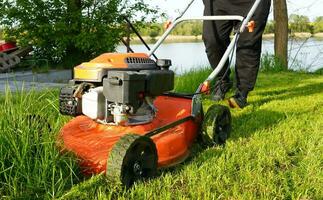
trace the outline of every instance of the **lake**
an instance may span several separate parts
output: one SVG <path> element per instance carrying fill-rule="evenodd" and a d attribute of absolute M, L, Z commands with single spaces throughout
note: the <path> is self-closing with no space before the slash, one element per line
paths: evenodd
<path fill-rule="evenodd" d="M 156 55 L 160 58 L 171 59 L 173 64 L 172 68 L 176 73 L 180 74 L 191 69 L 204 67 L 209 66 L 207 58 L 205 52 L 205 48 L 203 42 L 198 42 L 172 43 L 165 43 L 157 50 Z M 289 41 L 289 68 L 297 70 L 301 69 L 309 71 L 314 71 L 318 69 L 323 67 L 323 40 L 321 39 L 311 38 L 307 40 L 301 39 L 293 39 Z M 271 40 L 263 40 L 262 53 L 265 54 L 274 54 L 274 42 L 271 38 Z M 135 52 L 147 52 L 144 45 L 136 44 L 131 45 L 131 46 Z M 125 52 L 126 50 L 125 46 L 120 45 L 117 49 L 118 52 Z"/>

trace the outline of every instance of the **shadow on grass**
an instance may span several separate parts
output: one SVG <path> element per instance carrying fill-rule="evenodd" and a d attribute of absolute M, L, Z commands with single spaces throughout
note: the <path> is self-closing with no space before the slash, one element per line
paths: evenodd
<path fill-rule="evenodd" d="M 256 106 L 260 106 L 271 101 L 281 100 L 285 100 L 290 99 L 296 97 L 300 97 L 307 96 L 319 93 L 323 93 L 323 83 L 318 83 L 314 84 L 310 84 L 300 87 L 284 89 L 257 93 L 257 95 L 264 96 L 266 96 L 257 101 L 251 103 Z"/>
<path fill-rule="evenodd" d="M 237 117 L 233 116 L 232 120 L 233 130 L 230 137 L 230 140 L 236 140 L 240 138 L 246 138 L 251 137 L 254 133 L 264 131 L 270 129 L 281 121 L 285 119 L 286 119 L 286 115 L 284 113 L 266 110 L 262 109 L 263 110 L 253 111 L 249 112 L 238 116 Z"/>
<path fill-rule="evenodd" d="M 233 116 L 232 121 L 233 126 L 233 130 L 229 139 L 229 141 L 234 141 L 240 138 L 248 138 L 253 136 L 256 132 L 263 131 L 270 129 L 281 121 L 287 117 L 282 113 L 263 109 L 258 111 L 253 111 L 237 116 Z M 206 162 L 211 158 L 217 160 L 225 151 L 225 146 L 215 147 L 208 148 L 196 142 L 193 146 L 191 150 L 191 154 L 189 158 L 183 163 L 171 168 L 163 169 L 160 172 L 161 175 L 166 173 L 178 174 L 185 169 L 186 166 L 193 163 L 199 166 Z"/>

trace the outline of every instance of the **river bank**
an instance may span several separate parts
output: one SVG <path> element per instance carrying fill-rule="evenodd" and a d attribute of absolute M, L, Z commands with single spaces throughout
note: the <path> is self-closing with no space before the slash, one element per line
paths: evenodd
<path fill-rule="evenodd" d="M 183 42 L 188 41 L 186 42 L 198 41 L 202 41 L 202 35 L 195 36 L 177 35 L 171 35 L 166 38 L 165 42 L 170 43 L 174 43 Z M 312 38 L 323 39 L 323 33 L 317 33 L 313 34 L 305 32 L 301 32 L 297 33 L 294 33 L 290 35 L 290 37 L 304 39 L 308 38 Z M 160 38 L 160 36 L 153 38 L 149 36 L 143 36 L 143 39 L 148 42 L 150 43 L 154 43 L 156 41 Z M 265 34 L 263 35 L 263 39 L 274 39 L 274 34 L 272 33 L 270 34 Z M 134 38 L 133 37 L 132 42 L 136 43 L 140 43 L 140 42 L 139 38 Z M 6 42 L 4 40 L 0 40 L 0 44 L 1 44 Z"/>
<path fill-rule="evenodd" d="M 201 42 L 202 40 L 202 35 L 195 36 L 175 35 L 170 35 L 166 38 L 165 42 L 168 43 L 175 43 L 188 42 L 192 42 L 196 41 L 197 42 Z M 323 33 L 317 33 L 313 34 L 305 32 L 299 32 L 301 33 L 296 33 L 290 34 L 290 38 L 304 39 L 311 38 L 319 39 L 323 39 Z M 155 43 L 160 37 L 160 36 L 153 38 L 152 38 L 149 36 L 143 36 L 143 38 L 146 42 L 151 43 Z M 263 39 L 267 40 L 268 39 L 274 39 L 274 35 L 273 33 L 271 34 L 265 34 L 263 35 Z M 136 44 L 137 43 L 141 43 L 139 39 L 139 38 L 136 38 L 136 37 L 132 39 L 132 42 Z"/>

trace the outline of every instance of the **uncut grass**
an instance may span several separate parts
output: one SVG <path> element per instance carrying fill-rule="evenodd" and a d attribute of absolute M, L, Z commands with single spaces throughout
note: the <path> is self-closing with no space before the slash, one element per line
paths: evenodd
<path fill-rule="evenodd" d="M 250 105 L 241 111 L 232 110 L 233 122 L 233 131 L 226 146 L 203 149 L 198 146 L 194 146 L 192 156 L 188 161 L 171 169 L 159 171 L 159 177 L 143 183 L 137 183 L 132 189 L 127 191 L 110 183 L 101 175 L 82 181 L 73 157 L 69 155 L 60 154 L 55 144 L 56 135 L 59 130 L 68 119 L 59 115 L 57 109 L 58 105 L 57 92 L 7 94 L 0 98 L 0 131 L 0 156 L 5 155 L 0 162 L 1 198 L 6 197 L 10 199 L 23 198 L 29 198 L 92 199 L 252 199 L 322 199 L 323 171 L 323 149 L 322 145 L 323 119 L 323 77 L 319 75 L 286 72 L 280 73 L 260 73 L 255 92 L 251 93 L 249 99 Z M 210 73 L 206 70 L 189 72 L 176 79 L 176 91 L 191 93 L 195 91 L 200 82 Z M 45 117 L 54 129 L 49 131 L 41 122 L 26 126 L 27 113 L 35 113 Z M 206 99 L 204 102 L 205 108 L 215 103 Z M 42 132 L 41 138 L 38 131 Z"/>
<path fill-rule="evenodd" d="M 60 128 L 68 119 L 61 117 L 57 109 L 58 102 L 57 97 L 58 91 L 49 91 L 40 93 L 32 91 L 28 92 L 21 91 L 12 93 L 8 88 L 5 94 L 0 95 L 0 153 L 1 157 L 0 162 L 0 199 L 51 199 L 62 195 L 65 190 L 70 188 L 78 179 L 78 170 L 75 159 L 69 155 L 60 153 L 56 143 L 56 137 Z"/>
<path fill-rule="evenodd" d="M 193 69 L 189 71 L 178 77 L 176 77 L 175 82 L 176 83 L 174 89 L 175 91 L 183 93 L 194 93 L 197 89 L 200 84 L 206 79 L 211 72 L 212 72 L 210 68 L 203 68 L 201 69 Z"/>

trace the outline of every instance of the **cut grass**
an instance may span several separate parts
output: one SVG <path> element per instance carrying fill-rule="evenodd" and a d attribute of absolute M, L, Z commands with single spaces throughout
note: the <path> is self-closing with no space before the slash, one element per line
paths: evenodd
<path fill-rule="evenodd" d="M 225 147 L 217 147 L 204 150 L 195 145 L 191 158 L 186 162 L 168 170 L 162 170 L 157 178 L 143 183 L 138 183 L 130 190 L 126 191 L 106 181 L 105 177 L 100 175 L 84 180 L 78 173 L 77 165 L 72 157 L 68 155 L 60 154 L 55 145 L 56 136 L 62 126 L 70 118 L 62 117 L 57 110 L 57 91 L 48 91 L 40 94 L 35 92 L 8 94 L 0 97 L 0 198 L 14 199 L 19 198 L 32 199 L 36 198 L 47 199 L 53 198 L 70 199 L 244 199 L 323 199 L 323 192 L 323 84 L 323 76 L 316 74 L 309 74 L 286 72 L 280 73 L 260 73 L 255 91 L 250 94 L 249 101 L 250 105 L 243 110 L 233 110 L 233 132 Z M 176 79 L 176 90 L 183 92 L 194 92 L 199 83 L 209 74 L 208 69 L 184 74 L 180 79 Z M 50 123 L 52 130 L 48 130 L 43 122 L 35 122 L 30 125 L 26 124 L 28 114 L 40 115 Z M 214 102 L 205 100 L 205 109 Z"/>

